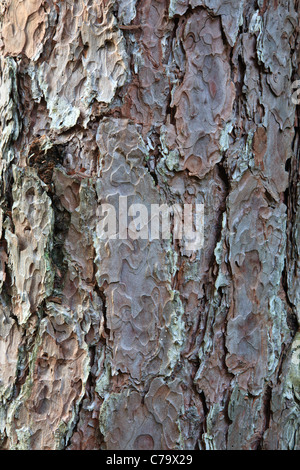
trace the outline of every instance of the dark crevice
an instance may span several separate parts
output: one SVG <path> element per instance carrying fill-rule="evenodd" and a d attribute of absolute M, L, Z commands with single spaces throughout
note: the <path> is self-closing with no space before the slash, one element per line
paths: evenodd
<path fill-rule="evenodd" d="M 220 205 L 218 213 L 218 219 L 216 225 L 216 230 L 215 241 L 214 246 L 216 247 L 221 240 L 222 235 L 223 221 L 224 214 L 227 209 L 227 199 L 229 195 L 230 191 L 230 182 L 225 167 L 225 161 L 223 160 L 216 165 L 216 170 L 219 177 L 223 183 L 225 193 L 221 204 Z M 211 257 L 210 267 L 212 268 L 212 272 L 214 280 L 215 281 L 217 277 L 218 273 L 218 269 L 214 269 L 216 266 L 216 260 L 215 255 L 213 250 L 212 259 Z"/>
<path fill-rule="evenodd" d="M 6 178 L 5 185 L 1 184 L 0 187 L 0 197 L 2 198 L 1 207 L 5 215 L 7 215 L 11 216 L 11 212 L 13 204 L 12 187 L 13 189 L 13 180 L 12 167 L 10 164 L 10 167 L 6 170 L 5 177 Z M 3 194 L 2 192 L 5 188 L 5 192 Z"/>
<path fill-rule="evenodd" d="M 4 302 L 7 306 L 10 312 L 10 317 L 13 318 L 18 324 L 18 320 L 17 317 L 11 312 L 13 312 L 12 303 L 12 294 L 13 296 L 12 289 L 12 276 L 11 269 L 7 263 L 5 265 L 5 279 L 3 283 L 2 290 L 0 295 L 0 299 L 3 299 Z"/>
<path fill-rule="evenodd" d="M 107 325 L 107 300 L 105 292 L 105 287 L 103 286 L 101 287 L 100 288 L 96 282 L 94 289 L 97 294 L 102 301 L 102 310 L 104 322 L 104 330 L 107 337 L 109 337 L 110 331 Z"/>
<path fill-rule="evenodd" d="M 175 119 L 176 111 L 176 107 L 174 104 L 172 107 L 172 84 L 169 78 L 169 94 L 166 107 L 166 122 L 172 124 L 176 129 L 176 117 Z M 176 39 L 177 33 L 180 23 L 182 20 L 179 16 L 175 16 L 173 19 L 173 28 L 172 33 L 170 39 L 170 55 L 174 61 L 172 45 L 173 41 Z M 181 71 L 177 69 L 177 75 L 180 74 L 182 80 L 182 71 Z M 177 86 L 178 88 L 178 83 Z"/>
<path fill-rule="evenodd" d="M 147 167 L 152 178 L 153 178 L 154 184 L 157 187 L 159 185 L 158 178 L 156 172 L 154 167 L 154 169 L 152 168 L 151 167 L 148 163 L 147 161 Z"/>
<path fill-rule="evenodd" d="M 207 416 L 209 411 L 208 407 L 206 403 L 206 400 L 204 392 L 201 392 L 199 395 L 200 398 L 203 406 L 204 416 Z"/>
<path fill-rule="evenodd" d="M 167 121 L 169 118 L 169 123 L 173 125 L 176 129 L 176 117 L 175 119 L 176 111 L 176 107 L 175 105 L 171 106 L 171 102 L 169 102 L 166 109 Z M 170 99 L 171 101 L 171 98 Z"/>
<path fill-rule="evenodd" d="M 55 167 L 62 165 L 64 159 L 65 145 L 55 145 L 48 147 L 47 143 L 41 138 L 37 138 L 32 143 L 28 152 L 28 163 L 30 167 L 35 168 L 39 177 L 46 185 L 47 193 L 52 202 L 52 207 L 54 214 L 53 241 L 52 248 L 49 254 L 55 272 L 54 276 L 53 293 L 55 295 L 61 296 L 68 267 L 64 252 L 64 245 L 70 227 L 71 219 L 71 215 L 62 205 L 59 198 L 55 193 L 53 181 L 53 175 Z"/>
<path fill-rule="evenodd" d="M 73 427 L 72 434 L 67 440 L 66 438 L 65 447 L 67 447 L 72 441 L 72 437 L 77 433 L 79 424 L 80 423 L 81 413 L 83 407 L 84 397 L 83 397 L 77 407 L 76 419 Z"/>
<path fill-rule="evenodd" d="M 272 412 L 271 410 L 272 392 L 272 388 L 268 385 L 266 389 L 265 395 L 264 398 L 264 412 L 266 421 L 265 424 L 265 431 L 269 429 L 270 425 L 271 416 Z"/>
<path fill-rule="evenodd" d="M 281 376 L 283 367 L 285 360 L 288 356 L 289 348 L 290 350 L 290 345 L 282 344 L 280 357 L 278 363 L 276 374 L 276 382 L 279 383 L 281 382 Z"/>
<path fill-rule="evenodd" d="M 3 260 L 1 264 L 4 271 L 4 278 L 2 288 L 0 295 L 0 299 L 3 299 L 5 303 L 8 307 L 10 312 L 10 316 L 18 323 L 17 319 L 12 313 L 12 295 L 13 275 L 10 264 L 8 262 L 8 250 L 7 241 L 5 237 L 5 231 L 6 233 L 5 224 L 8 221 L 12 226 L 12 215 L 13 197 L 12 195 L 13 179 L 11 167 L 8 170 L 8 184 L 3 198 L 3 202 L 0 206 L 3 212 L 2 236 L 0 240 L 0 261 Z M 11 231 L 14 231 L 14 227 L 10 226 Z"/>
<path fill-rule="evenodd" d="M 227 422 L 228 428 L 233 422 L 230 417 L 229 414 L 229 407 L 231 398 L 231 394 L 229 391 L 228 393 L 225 400 L 224 411 L 224 417 L 226 424 Z M 227 434 L 227 439 L 228 437 L 228 432 Z M 233 378 L 233 374 L 231 374 L 232 376 Z"/>
<path fill-rule="evenodd" d="M 58 197 L 54 193 L 51 197 L 52 201 L 52 206 L 54 213 L 53 247 L 50 253 L 51 260 L 54 265 L 55 272 L 54 283 L 54 294 L 61 294 L 63 289 L 64 280 L 68 269 L 68 265 L 65 257 L 64 248 L 66 237 L 67 237 L 71 221 L 71 214 L 67 210 L 63 208 Z"/>
<path fill-rule="evenodd" d="M 30 374 L 30 358 L 35 345 L 36 337 L 40 326 L 41 318 L 37 315 L 37 321 L 34 327 L 34 329 L 32 332 L 28 327 L 28 323 L 31 321 L 32 317 L 28 320 L 27 324 L 23 330 L 23 333 L 21 343 L 18 349 L 18 359 L 16 379 L 14 386 L 14 391 L 13 396 L 14 400 L 18 397 L 21 392 L 22 388 Z M 30 334 L 27 333 L 30 331 Z"/>
<path fill-rule="evenodd" d="M 224 188 L 226 192 L 226 194 L 224 200 L 223 209 L 225 209 L 225 202 L 229 194 L 230 188 L 230 182 L 226 169 L 226 165 L 225 160 L 223 160 L 216 165 L 216 166 L 218 173 L 218 175 L 224 184 Z"/>
<path fill-rule="evenodd" d="M 31 143 L 28 153 L 28 163 L 29 167 L 35 168 L 39 177 L 47 186 L 48 190 L 52 191 L 52 183 L 53 173 L 55 166 L 63 163 L 63 146 L 52 146 L 49 148 L 47 148 L 47 142 L 43 142 L 43 138 L 37 138 Z"/>
<path fill-rule="evenodd" d="M 203 437 L 204 435 L 207 431 L 207 418 L 209 411 L 209 409 L 206 402 L 206 398 L 204 393 L 203 391 L 199 393 L 199 397 L 201 401 L 203 409 L 204 416 L 204 420 L 202 424 L 202 431 L 200 437 L 199 442 L 203 448 L 204 449 L 205 449 L 205 445 Z"/>
<path fill-rule="evenodd" d="M 154 185 L 157 186 L 159 185 L 158 176 L 157 178 L 156 168 L 157 164 L 161 157 L 161 155 L 159 151 L 160 138 L 159 134 L 155 131 L 152 132 L 152 137 L 153 145 L 154 149 L 150 151 L 148 157 L 145 161 L 144 165 L 147 170 L 151 176 L 154 182 Z"/>
<path fill-rule="evenodd" d="M 282 281 L 282 285 L 285 295 L 285 297 L 287 305 L 287 324 L 291 332 L 292 337 L 294 338 L 296 334 L 299 329 L 299 325 L 295 307 L 291 302 L 289 298 L 288 292 L 287 271 L 287 259 L 285 258 L 284 270 L 283 272 Z"/>

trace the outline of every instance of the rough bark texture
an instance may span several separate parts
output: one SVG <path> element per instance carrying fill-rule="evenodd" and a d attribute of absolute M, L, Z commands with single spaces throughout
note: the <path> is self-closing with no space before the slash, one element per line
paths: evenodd
<path fill-rule="evenodd" d="M 292 100 L 292 82 L 299 78 L 299 0 L 1 0 L 0 117 L 0 448 L 12 449 L 300 449 L 299 412 L 300 395 L 299 264 L 299 118 Z M 104 202 L 117 203 L 120 194 L 143 204 L 205 203 L 205 248 L 190 255 L 181 243 L 173 240 L 100 240 L 98 233 L 99 209 Z"/>

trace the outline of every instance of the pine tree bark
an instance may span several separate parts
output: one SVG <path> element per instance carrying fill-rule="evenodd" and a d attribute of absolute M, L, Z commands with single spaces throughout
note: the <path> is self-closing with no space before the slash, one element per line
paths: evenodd
<path fill-rule="evenodd" d="M 292 99 L 292 83 L 299 78 L 299 0 L 72 0 L 9 0 L 1 2 L 0 115 L 0 449 L 84 449 L 299 449 L 300 384 L 299 365 L 299 115 Z M 177 240 L 100 240 L 98 227 L 101 204 L 117 202 L 120 196 L 145 204 L 205 204 L 204 247 L 191 253 Z"/>

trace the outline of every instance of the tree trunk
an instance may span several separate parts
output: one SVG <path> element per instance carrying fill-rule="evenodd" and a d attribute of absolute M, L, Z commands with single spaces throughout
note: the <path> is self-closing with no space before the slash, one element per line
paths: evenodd
<path fill-rule="evenodd" d="M 22 0 L 1 1 L 0 113 L 1 119 L 0 155 L 0 449 L 63 449 L 300 449 L 299 298 L 299 125 L 292 85 L 299 76 L 298 0 Z M 204 204 L 204 246 L 191 251 L 174 236 L 175 223 L 168 239 L 103 239 L 99 225 L 104 204 L 119 205 L 121 195 L 129 203 L 142 203 L 149 211 L 153 204 Z"/>

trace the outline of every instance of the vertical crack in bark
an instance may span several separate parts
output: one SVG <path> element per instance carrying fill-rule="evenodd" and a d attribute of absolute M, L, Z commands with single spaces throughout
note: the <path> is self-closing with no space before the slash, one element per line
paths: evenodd
<path fill-rule="evenodd" d="M 203 423 L 202 425 L 203 427 L 202 432 L 200 436 L 200 443 L 204 451 L 206 448 L 206 442 L 205 444 L 204 436 L 207 431 L 207 416 L 208 418 L 209 409 L 207 405 L 205 396 L 204 392 L 200 392 L 202 393 L 199 393 L 199 397 L 202 403 L 204 415 L 203 419 Z"/>
<path fill-rule="evenodd" d="M 108 327 L 107 320 L 107 298 L 105 292 L 105 286 L 99 287 L 97 283 L 95 285 L 95 291 L 99 297 L 102 301 L 102 311 L 104 322 L 104 324 L 103 324 L 106 337 L 107 338 L 111 337 L 110 336 L 110 331 Z"/>
<path fill-rule="evenodd" d="M 271 404 L 272 400 L 272 387 L 269 385 L 267 385 L 264 393 L 263 400 L 263 407 L 262 412 L 264 419 L 264 425 L 261 433 L 261 437 L 259 441 L 258 442 L 256 450 L 263 450 L 264 436 L 267 430 L 269 429 L 271 421 L 272 413 L 272 408 Z"/>
<path fill-rule="evenodd" d="M 63 208 L 60 202 L 58 197 L 53 193 L 51 197 L 52 201 L 52 205 L 54 212 L 54 220 L 53 243 L 53 247 L 50 256 L 54 266 L 55 272 L 54 282 L 53 286 L 54 290 L 54 295 L 59 297 L 63 295 L 62 294 L 65 278 L 67 270 L 67 264 L 65 258 L 64 248 L 65 242 L 67 236 L 71 221 L 71 215 L 67 210 Z"/>

